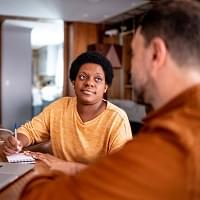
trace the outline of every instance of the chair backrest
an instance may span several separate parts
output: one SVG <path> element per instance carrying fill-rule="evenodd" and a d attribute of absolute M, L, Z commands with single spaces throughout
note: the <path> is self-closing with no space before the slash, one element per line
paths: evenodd
<path fill-rule="evenodd" d="M 50 141 L 46 141 L 48 142 L 45 142 L 29 146 L 24 148 L 24 150 L 32 151 L 37 152 L 46 153 L 53 154 L 51 146 L 51 142 Z"/>
<path fill-rule="evenodd" d="M 138 134 L 138 133 L 143 125 L 141 122 L 131 121 L 130 122 L 130 123 L 132 131 L 133 136 L 137 134 Z"/>

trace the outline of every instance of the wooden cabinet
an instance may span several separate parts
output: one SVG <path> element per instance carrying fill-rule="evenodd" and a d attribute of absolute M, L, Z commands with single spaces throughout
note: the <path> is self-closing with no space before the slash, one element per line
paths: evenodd
<path fill-rule="evenodd" d="M 131 67 L 131 43 L 133 35 L 133 33 L 131 32 L 127 33 L 124 33 L 123 36 L 123 51 L 122 60 L 124 71 L 124 99 L 132 99 L 132 92 L 131 75 L 130 71 Z"/>
<path fill-rule="evenodd" d="M 121 35 L 108 37 L 104 37 L 103 43 L 106 44 L 120 44 L 122 47 L 122 61 L 121 68 L 114 68 L 114 76 L 113 83 L 108 93 L 108 98 L 117 99 L 123 99 L 132 100 L 132 92 L 131 75 L 130 71 L 131 67 L 131 43 L 133 35 L 133 33 L 132 32 L 128 32 L 126 33 L 121 33 Z"/>
<path fill-rule="evenodd" d="M 123 99 L 123 82 L 124 84 L 123 77 L 123 66 L 119 67 L 114 67 L 113 70 L 114 76 L 112 84 L 108 91 L 107 97 L 110 99 Z M 121 46 L 119 40 L 119 36 L 117 35 L 112 35 L 114 36 L 104 37 L 103 39 L 103 43 L 106 44 L 114 45 L 118 46 L 119 45 L 121 49 Z M 121 56 L 118 55 L 118 56 L 121 64 Z M 121 50 L 117 52 L 121 54 L 122 54 L 122 52 Z"/>

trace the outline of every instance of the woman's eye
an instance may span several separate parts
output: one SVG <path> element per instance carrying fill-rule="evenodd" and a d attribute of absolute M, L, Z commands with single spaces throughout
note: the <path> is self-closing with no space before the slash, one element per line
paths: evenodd
<path fill-rule="evenodd" d="M 95 80 L 97 82 L 102 82 L 102 78 L 100 77 L 96 77 Z"/>
<path fill-rule="evenodd" d="M 86 78 L 86 76 L 84 75 L 79 75 L 79 79 L 81 80 L 85 80 Z"/>

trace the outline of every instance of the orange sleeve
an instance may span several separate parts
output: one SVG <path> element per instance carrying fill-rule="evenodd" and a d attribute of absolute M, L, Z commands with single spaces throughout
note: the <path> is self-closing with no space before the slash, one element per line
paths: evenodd
<path fill-rule="evenodd" d="M 120 200 L 133 199 L 131 200 L 142 199 L 154 200 L 167 199 L 175 200 L 180 199 L 184 200 L 187 195 L 185 192 L 185 171 L 183 170 L 184 158 L 183 152 L 176 151 L 173 145 L 165 141 L 161 138 L 150 135 L 148 139 L 144 141 L 139 139 L 130 141 L 119 151 L 108 156 L 104 159 L 95 164 L 92 165 L 75 176 L 64 176 L 64 174 L 54 172 L 48 177 L 41 177 L 29 183 L 25 189 L 22 196 L 23 200 L 29 200 L 38 198 L 42 200 L 47 199 L 66 199 L 68 200 L 79 199 L 112 200 L 110 199 Z M 176 163 L 172 162 L 176 159 Z"/>

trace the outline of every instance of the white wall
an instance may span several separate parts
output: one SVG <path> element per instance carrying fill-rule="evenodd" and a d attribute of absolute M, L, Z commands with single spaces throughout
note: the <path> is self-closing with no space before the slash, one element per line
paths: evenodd
<path fill-rule="evenodd" d="M 39 49 L 39 75 L 44 76 L 55 76 L 56 74 L 57 59 L 58 55 L 58 45 L 47 45 L 44 47 Z"/>
<path fill-rule="evenodd" d="M 8 25 L 5 23 L 2 28 L 2 85 L 1 83 L 2 91 L 2 125 L 6 128 L 12 129 L 13 131 L 15 121 L 19 127 L 19 125 L 31 119 L 31 94 L 32 76 L 32 72 L 31 65 L 32 55 L 30 37 L 30 33 L 31 29 L 19 27 Z"/>

